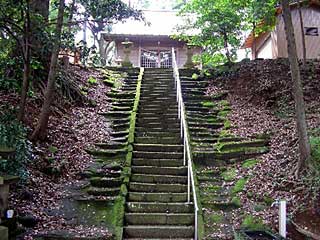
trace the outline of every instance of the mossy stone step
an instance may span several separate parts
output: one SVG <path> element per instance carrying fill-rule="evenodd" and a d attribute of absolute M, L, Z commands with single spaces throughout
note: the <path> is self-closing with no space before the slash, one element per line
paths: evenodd
<path fill-rule="evenodd" d="M 147 144 L 145 143 L 162 144 L 181 144 L 182 142 L 180 136 L 171 136 L 173 137 L 166 136 L 160 137 L 154 136 L 156 137 L 151 137 L 147 136 L 149 137 L 135 137 L 135 142 L 138 143 Z"/>
<path fill-rule="evenodd" d="M 235 149 L 239 148 L 254 147 L 263 147 L 267 145 L 267 141 L 264 139 L 258 139 L 256 140 L 247 141 L 237 142 L 227 142 L 223 143 L 220 147 L 220 150 L 223 151 Z"/>
<path fill-rule="evenodd" d="M 114 142 L 110 142 L 108 143 L 95 143 L 95 146 L 101 148 L 101 149 L 114 150 L 120 150 L 126 148 L 127 144 L 125 143 L 121 144 L 121 143 Z"/>
<path fill-rule="evenodd" d="M 192 226 L 147 226 L 149 225 L 144 226 L 138 225 L 140 226 L 130 225 L 132 226 L 128 226 L 124 227 L 124 236 L 127 237 L 133 237 L 142 239 L 151 238 L 171 238 L 169 239 L 176 238 L 192 238 L 194 235 L 194 227 Z"/>
<path fill-rule="evenodd" d="M 179 123 L 179 120 L 176 118 L 165 118 L 161 116 L 157 116 L 153 117 L 139 118 L 137 120 L 138 123 L 154 123 L 154 122 L 158 123 L 162 122 L 160 123 L 166 123 L 171 124 L 171 123 L 175 124 Z"/>
<path fill-rule="evenodd" d="M 117 196 L 120 192 L 120 188 L 106 188 L 94 187 L 90 187 L 87 189 L 87 193 L 94 196 Z"/>
<path fill-rule="evenodd" d="M 183 184 L 187 184 L 187 176 L 166 175 L 147 174 L 132 174 L 131 177 L 131 181 L 135 182 L 148 183 L 153 183 L 158 184 L 156 183 L 163 184 L 169 184 L 174 183 Z"/>
<path fill-rule="evenodd" d="M 145 174 L 153 174 L 166 175 L 170 175 L 183 176 L 187 175 L 187 168 L 185 167 L 158 167 L 156 168 L 152 166 L 133 166 L 132 169 L 132 173 Z"/>
<path fill-rule="evenodd" d="M 185 193 L 187 190 L 187 186 L 182 184 L 158 184 L 144 183 L 134 182 L 130 182 L 129 185 L 129 191 L 132 192 L 138 192 L 161 193 L 165 192 L 170 193 Z"/>
<path fill-rule="evenodd" d="M 180 132 L 181 132 L 180 128 L 172 128 L 169 126 L 164 126 L 160 128 L 156 128 L 148 127 L 149 128 L 141 127 L 136 127 L 136 134 L 140 134 L 142 136 L 155 136 L 153 137 L 160 136 L 173 136 L 180 137 Z"/>
<path fill-rule="evenodd" d="M 209 116 L 213 117 L 217 115 L 219 111 L 220 110 L 212 110 L 214 109 L 210 110 L 210 113 L 205 113 L 198 111 L 188 111 L 187 109 L 186 113 L 188 117 L 193 118 L 199 118 L 206 119 L 204 118 L 208 119 Z"/>
<path fill-rule="evenodd" d="M 189 121 L 188 126 L 191 127 L 196 127 L 196 126 L 205 128 L 210 129 L 219 129 L 223 127 L 225 125 L 221 123 L 209 123 L 199 122 L 193 121 Z"/>
<path fill-rule="evenodd" d="M 92 149 L 86 149 L 86 152 L 91 155 L 101 157 L 99 156 L 106 157 L 114 157 L 119 156 L 121 157 L 126 155 L 127 151 L 127 149 L 125 148 L 121 149 L 104 150 Z"/>
<path fill-rule="evenodd" d="M 157 193 L 147 192 L 136 192 L 130 191 L 128 195 L 128 201 L 137 202 L 149 202 L 166 203 L 170 203 L 174 202 L 179 203 L 183 203 L 187 202 L 187 193 L 185 192 L 181 193 L 173 192 L 161 192 Z"/>
<path fill-rule="evenodd" d="M 151 152 L 149 151 L 156 152 L 182 152 L 183 150 L 183 145 L 176 145 L 158 144 L 140 144 L 136 143 L 135 145 L 134 143 L 134 150 L 137 151 L 146 151 Z"/>
<path fill-rule="evenodd" d="M 173 118 L 177 118 L 177 114 L 173 112 L 158 112 L 160 113 L 154 112 L 150 112 L 152 113 L 146 112 L 138 112 L 138 119 L 141 118 L 152 118 L 157 117 L 161 119 L 162 117 L 162 119 Z"/>
<path fill-rule="evenodd" d="M 182 159 L 183 157 L 183 153 L 181 152 L 158 152 L 140 151 L 134 151 L 133 153 L 133 157 L 138 158 L 155 159 Z"/>
<path fill-rule="evenodd" d="M 194 214 L 188 213 L 127 213 L 126 212 L 125 217 L 126 224 L 133 225 L 150 225 L 148 226 L 155 225 L 190 225 L 194 224 Z"/>
<path fill-rule="evenodd" d="M 127 212 L 143 212 L 164 213 L 168 212 L 173 213 L 193 213 L 194 211 L 194 206 L 193 204 L 183 203 L 172 203 L 146 202 L 127 202 L 126 206 Z"/>
<path fill-rule="evenodd" d="M 90 178 L 90 183 L 93 187 L 106 188 L 120 187 L 122 183 L 122 179 L 118 178 L 99 177 L 98 177 L 94 177 Z"/>
<path fill-rule="evenodd" d="M 132 106 L 112 106 L 111 109 L 111 111 L 132 111 Z"/>
<path fill-rule="evenodd" d="M 161 123 L 162 122 L 151 122 L 147 123 L 148 122 L 144 123 L 138 123 L 137 122 L 136 127 L 145 127 L 145 129 L 154 128 L 159 128 L 166 129 L 166 127 L 169 128 L 173 128 L 178 129 L 180 128 L 180 124 L 178 123 L 172 123 L 168 126 L 169 125 L 165 122 Z"/>
<path fill-rule="evenodd" d="M 177 167 L 182 166 L 183 162 L 183 160 L 175 159 L 146 159 L 134 158 L 132 162 L 133 166 L 146 166 L 163 167 Z"/>
<path fill-rule="evenodd" d="M 116 118 L 110 119 L 113 124 L 115 125 L 122 124 L 126 124 L 130 123 L 130 116 L 128 116 L 126 117 Z"/>
<path fill-rule="evenodd" d="M 139 108 L 138 113 L 144 113 L 161 114 L 165 113 L 170 114 L 176 114 L 177 116 L 177 108 L 170 108 L 166 107 L 168 108 L 161 107 L 161 106 L 157 108 L 153 107 L 146 106 L 144 107 Z"/>
<path fill-rule="evenodd" d="M 120 137 L 124 137 L 128 135 L 129 134 L 129 130 L 126 130 L 122 131 L 112 132 L 111 131 L 110 136 L 116 138 Z"/>
<path fill-rule="evenodd" d="M 119 93 L 111 92 L 107 93 L 107 96 L 111 98 L 124 99 L 134 99 L 136 93 L 135 92 L 131 92 L 132 91 L 128 92 L 117 92 Z"/>
<path fill-rule="evenodd" d="M 200 133 L 198 134 L 202 133 L 200 134 L 204 133 L 208 133 L 210 134 L 214 133 L 213 129 L 208 128 L 197 125 L 193 126 L 189 126 L 189 130 L 191 133 L 192 134 L 196 133 L 196 134 Z"/>
<path fill-rule="evenodd" d="M 128 136 L 123 136 L 125 137 L 113 137 L 112 136 L 111 141 L 115 142 L 124 143 L 128 142 Z"/>

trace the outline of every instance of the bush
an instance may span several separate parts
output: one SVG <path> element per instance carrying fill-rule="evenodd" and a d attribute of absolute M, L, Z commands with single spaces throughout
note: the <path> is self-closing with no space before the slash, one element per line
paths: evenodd
<path fill-rule="evenodd" d="M 0 148 L 11 148 L 16 151 L 12 154 L 8 154 L 4 159 L 0 159 L 0 175 L 17 175 L 23 180 L 27 179 L 28 173 L 26 169 L 26 165 L 29 160 L 31 156 L 31 145 L 27 139 L 27 131 L 20 122 L 16 119 L 13 111 L 5 111 L 0 117 Z"/>

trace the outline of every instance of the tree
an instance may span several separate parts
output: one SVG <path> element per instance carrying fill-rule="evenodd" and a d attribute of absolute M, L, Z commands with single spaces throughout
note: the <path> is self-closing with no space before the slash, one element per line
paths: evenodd
<path fill-rule="evenodd" d="M 31 4 L 29 0 L 24 1 L 20 1 L 15 3 L 11 1 L 2 1 L 0 5 L 0 30 L 4 39 L 8 39 L 10 37 L 15 40 L 16 44 L 16 48 L 18 51 L 12 49 L 9 51 L 12 51 L 11 55 L 20 55 L 22 59 L 23 65 L 23 81 L 21 90 L 21 94 L 18 117 L 19 120 L 23 120 L 24 116 L 27 94 L 29 87 L 29 83 L 31 67 L 31 40 L 32 36 L 31 31 L 31 23 L 32 19 L 31 14 Z"/>
<path fill-rule="evenodd" d="M 51 111 L 51 107 L 55 91 L 56 70 L 57 66 L 59 50 L 60 50 L 61 35 L 63 23 L 63 18 L 65 6 L 64 0 L 59 0 L 59 6 L 57 23 L 55 33 L 55 38 L 53 46 L 50 64 L 50 70 L 48 75 L 48 79 L 47 86 L 45 92 L 45 97 L 38 122 L 36 127 L 31 137 L 32 140 L 38 139 L 42 140 L 46 138 L 47 134 L 47 130 L 49 118 Z"/>
<path fill-rule="evenodd" d="M 187 3 L 180 12 L 180 15 L 186 19 L 185 24 L 179 27 L 180 36 L 179 37 L 190 42 L 191 44 L 202 46 L 205 50 L 204 56 L 210 60 L 211 55 L 211 61 L 215 61 L 219 64 L 225 62 L 231 63 L 236 58 L 236 51 L 239 47 L 241 42 L 241 33 L 245 27 L 243 23 L 244 6 L 242 1 L 220 0 L 193 0 Z M 198 30 L 199 34 L 195 34 L 191 35 L 190 32 L 194 32 Z"/>
<path fill-rule="evenodd" d="M 296 122 L 299 140 L 299 150 L 300 154 L 298 163 L 297 168 L 296 175 L 298 175 L 301 170 L 305 165 L 306 160 L 310 158 L 311 152 L 309 140 L 307 132 L 306 116 L 305 112 L 305 108 L 303 96 L 303 91 L 300 72 L 297 52 L 293 26 L 292 21 L 291 12 L 288 0 L 281 0 L 282 9 L 283 13 L 283 17 L 285 25 L 285 29 L 288 47 L 288 55 L 290 64 L 292 80 L 293 84 L 293 93 L 295 102 Z"/>
<path fill-rule="evenodd" d="M 100 33 L 106 29 L 106 26 L 110 26 L 116 22 L 132 17 L 136 20 L 143 20 L 142 13 L 130 7 L 121 0 L 79 0 L 79 2 L 86 9 L 84 19 L 87 19 L 89 29 L 90 29 L 93 35 L 95 42 L 97 42 L 99 46 L 99 51 L 102 65 L 106 65 L 106 61 L 107 49 L 108 47 L 105 41 L 102 37 Z"/>

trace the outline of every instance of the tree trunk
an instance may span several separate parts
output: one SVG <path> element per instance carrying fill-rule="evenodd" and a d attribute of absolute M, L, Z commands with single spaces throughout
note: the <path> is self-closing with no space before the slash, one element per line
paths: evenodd
<path fill-rule="evenodd" d="M 302 48 L 303 63 L 303 67 L 307 66 L 306 65 L 307 52 L 306 51 L 306 45 L 305 36 L 304 25 L 302 13 L 301 7 L 302 9 L 302 2 L 299 0 L 297 0 L 299 6 L 298 9 L 300 22 L 301 32 Z"/>
<path fill-rule="evenodd" d="M 101 61 L 101 65 L 104 66 L 105 66 L 107 61 L 107 57 L 106 50 L 105 41 L 101 35 L 100 38 L 101 39 L 97 39 L 99 47 L 99 52 Z"/>
<path fill-rule="evenodd" d="M 225 52 L 226 50 L 226 55 L 228 63 L 228 65 L 231 65 L 231 61 L 232 63 L 230 52 L 228 46 L 228 36 L 226 32 L 227 31 L 223 31 L 224 44 Z"/>
<path fill-rule="evenodd" d="M 296 175 L 298 176 L 299 173 L 304 166 L 307 159 L 310 158 L 311 153 L 310 144 L 307 132 L 306 116 L 305 112 L 305 108 L 303 96 L 303 91 L 298 60 L 297 53 L 296 45 L 293 26 L 292 22 L 291 13 L 288 0 L 281 0 L 283 11 L 283 16 L 285 25 L 285 29 L 288 47 L 288 55 L 290 63 L 291 72 L 293 84 L 293 93 L 295 102 L 296 122 L 299 140 L 299 152 L 300 154 L 297 169 Z"/>
<path fill-rule="evenodd" d="M 63 22 L 64 6 L 64 0 L 59 0 L 59 7 L 57 23 L 56 28 L 56 35 L 53 47 L 50 65 L 50 69 L 48 77 L 48 81 L 47 86 L 45 92 L 45 99 L 41 111 L 37 126 L 32 135 L 31 139 L 38 139 L 42 140 L 46 138 L 47 134 L 47 130 L 49 118 L 51 111 L 51 106 L 53 101 L 55 86 L 56 71 L 58 59 L 59 50 L 60 50 L 61 35 Z"/>
<path fill-rule="evenodd" d="M 19 121 L 23 121 L 24 120 L 26 103 L 28 90 L 29 90 L 30 67 L 31 61 L 31 55 L 30 38 L 31 40 L 30 33 L 31 28 L 30 15 L 30 8 L 29 1 L 27 1 L 27 5 L 25 21 L 24 28 L 24 37 L 23 56 L 24 67 L 23 78 L 23 86 L 22 86 L 20 102 L 18 115 L 18 119 Z"/>

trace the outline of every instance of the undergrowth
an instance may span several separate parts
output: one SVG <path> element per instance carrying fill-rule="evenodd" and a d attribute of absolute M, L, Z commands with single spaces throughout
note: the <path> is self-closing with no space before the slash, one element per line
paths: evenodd
<path fill-rule="evenodd" d="M 31 157 L 31 145 L 27 138 L 27 132 L 25 127 L 16 119 L 14 110 L 9 109 L 9 110 L 0 109 L 2 113 L 0 116 L 0 154 L 2 149 L 9 150 L 4 152 L 0 155 L 0 175 L 14 175 L 19 176 L 22 180 L 26 180 L 28 176 L 28 173 L 26 169 L 26 165 Z"/>

